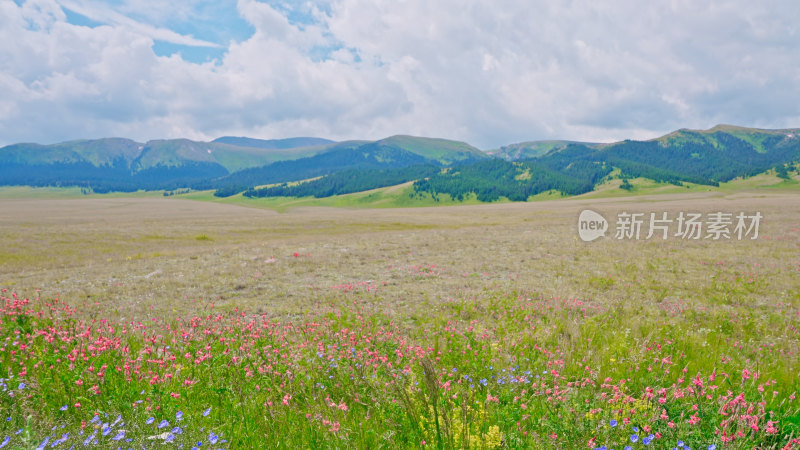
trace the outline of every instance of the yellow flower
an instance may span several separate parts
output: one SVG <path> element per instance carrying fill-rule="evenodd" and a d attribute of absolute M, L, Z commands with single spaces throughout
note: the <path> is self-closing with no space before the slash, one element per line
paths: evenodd
<path fill-rule="evenodd" d="M 486 447 L 493 448 L 497 448 L 501 446 L 502 440 L 502 434 L 500 431 L 499 426 L 495 425 L 490 426 L 488 432 L 483 435 L 483 440 Z"/>

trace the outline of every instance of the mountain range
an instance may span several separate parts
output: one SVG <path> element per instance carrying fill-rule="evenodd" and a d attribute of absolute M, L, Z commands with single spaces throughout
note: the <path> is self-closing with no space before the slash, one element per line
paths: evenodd
<path fill-rule="evenodd" d="M 590 191 L 609 177 L 651 179 L 680 185 L 685 182 L 713 185 L 739 177 L 747 177 L 773 169 L 780 175 L 792 170 L 800 159 L 800 129 L 770 130 L 719 125 L 708 130 L 682 129 L 652 140 L 599 143 L 554 140 L 521 142 L 485 151 L 459 141 L 398 135 L 375 141 L 335 141 L 311 137 L 271 140 L 226 136 L 207 142 L 184 139 L 154 140 L 144 143 L 122 138 L 71 141 L 49 145 L 21 143 L 0 148 L 0 185 L 59 186 L 78 186 L 93 192 L 190 189 L 203 190 L 214 189 L 219 197 L 243 193 L 249 197 L 278 196 L 326 196 L 360 191 L 413 181 L 415 193 L 448 194 L 457 200 L 475 194 L 479 200 L 490 201 L 503 197 L 521 201 L 544 191 L 557 191 L 567 196 Z"/>

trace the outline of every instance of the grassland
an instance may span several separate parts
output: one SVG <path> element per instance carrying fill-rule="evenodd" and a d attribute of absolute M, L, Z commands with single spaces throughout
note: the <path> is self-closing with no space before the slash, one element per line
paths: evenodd
<path fill-rule="evenodd" d="M 175 199 L 184 199 L 269 209 L 281 212 L 303 207 L 373 208 L 399 208 L 468 205 L 481 205 L 473 193 L 461 201 L 454 200 L 447 194 L 439 194 L 435 199 L 429 193 L 415 193 L 411 182 L 399 185 L 325 198 L 303 197 L 280 197 L 248 198 L 240 194 L 223 198 L 215 197 L 212 191 L 195 191 L 169 196 Z M 634 189 L 628 190 L 619 189 L 623 181 L 618 178 L 618 172 L 613 172 L 608 181 L 597 186 L 596 190 L 576 197 L 584 199 L 624 198 L 670 194 L 699 194 L 707 196 L 722 196 L 740 193 L 754 195 L 774 193 L 800 193 L 800 174 L 792 172 L 789 180 L 780 179 L 772 172 L 743 179 L 737 179 L 715 186 L 700 185 L 686 182 L 681 186 L 640 178 L 629 180 Z M 164 191 L 141 191 L 130 193 L 86 194 L 76 187 L 31 188 L 15 186 L 11 187 L 0 187 L 0 199 L 101 198 L 161 198 Z M 566 198 L 555 190 L 529 197 L 530 202 L 561 199 Z M 497 203 L 505 203 L 509 200 L 502 197 Z"/>
<path fill-rule="evenodd" d="M 358 208 L 378 201 L 367 194 L 354 195 L 342 203 L 324 203 L 324 199 L 239 207 L 246 199 L 215 199 L 187 193 L 187 198 L 87 196 L 0 198 L 0 414 L 0 442 L 11 448 L 33 448 L 46 439 L 63 447 L 161 447 L 261 448 L 266 444 L 282 448 L 624 448 L 674 448 L 681 442 L 692 448 L 796 448 L 800 425 L 796 392 L 800 386 L 800 199 L 793 187 L 696 191 L 648 195 L 662 188 L 639 185 L 630 195 L 436 208 Z M 764 217 L 757 240 L 618 240 L 611 237 L 587 244 L 576 238 L 577 215 L 588 207 L 611 219 L 621 212 L 761 212 Z M 409 198 L 401 187 L 376 191 L 385 198 Z"/>

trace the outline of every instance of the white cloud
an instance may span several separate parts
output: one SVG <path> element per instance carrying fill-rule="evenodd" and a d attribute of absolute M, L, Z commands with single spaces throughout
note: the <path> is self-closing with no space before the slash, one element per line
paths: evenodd
<path fill-rule="evenodd" d="M 194 64 L 177 56 L 157 57 L 151 48 L 155 39 L 190 46 L 217 45 L 168 28 L 176 21 L 193 19 L 204 2 L 125 1 L 115 8 L 81 0 L 29 0 L 19 7 L 13 2 L 0 2 L 0 90 L 0 142 L 53 141 L 114 135 L 140 139 L 175 137 L 209 139 L 224 134 L 276 137 L 311 135 L 335 138 L 379 138 L 400 132 L 465 140 L 484 148 L 530 139 L 559 138 L 598 140 L 653 137 L 679 127 L 703 128 L 722 122 L 765 127 L 800 127 L 800 66 L 793 63 L 800 48 L 800 35 L 794 27 L 800 17 L 800 4 L 791 0 L 696 2 L 691 1 L 537 2 L 524 1 L 334 0 L 314 2 L 264 3 L 253 0 L 238 0 L 238 12 L 256 30 L 250 38 L 228 44 L 224 56 L 210 63 Z M 95 28 L 70 25 L 59 5 L 106 24 Z"/>
<path fill-rule="evenodd" d="M 118 12 L 107 6 L 100 5 L 95 2 L 91 3 L 79 0 L 59 0 L 58 2 L 61 6 L 98 22 L 128 29 L 134 33 L 149 37 L 154 40 L 158 40 L 181 45 L 205 47 L 218 47 L 218 44 L 205 41 L 189 36 L 183 35 L 162 27 L 153 26 L 149 24 L 138 21 Z M 163 11 L 167 14 L 175 13 L 174 9 L 164 9 L 163 5 L 168 5 L 172 2 L 139 2 L 139 8 L 145 4 L 150 3 L 147 9 L 141 8 L 136 11 Z M 161 8 L 153 7 L 159 4 L 163 6 Z M 182 2 L 176 2 L 179 6 Z M 124 8 L 129 10 L 132 8 Z"/>

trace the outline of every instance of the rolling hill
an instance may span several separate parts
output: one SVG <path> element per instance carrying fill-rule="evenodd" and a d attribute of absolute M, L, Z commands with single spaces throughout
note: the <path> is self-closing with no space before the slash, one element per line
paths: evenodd
<path fill-rule="evenodd" d="M 526 141 L 486 152 L 460 141 L 399 135 L 375 141 L 335 141 L 306 137 L 272 140 L 224 136 L 208 143 L 183 139 L 155 140 L 143 143 L 121 138 L 73 141 L 50 145 L 16 144 L 0 148 L 0 185 L 59 186 L 79 186 L 94 192 L 179 189 L 216 190 L 217 196 L 228 196 L 247 191 L 249 197 L 296 196 L 322 197 L 370 190 L 413 181 L 414 192 L 434 197 L 443 193 L 453 199 L 476 198 L 485 202 L 499 199 L 524 200 L 547 191 L 571 196 L 588 192 L 611 179 L 646 179 L 680 186 L 684 183 L 714 186 L 736 178 L 749 177 L 771 170 L 784 179 L 800 160 L 800 129 L 768 130 L 719 125 L 708 130 L 681 129 L 655 139 L 599 144 L 570 141 Z"/>
<path fill-rule="evenodd" d="M 581 145 L 594 148 L 601 146 L 602 144 L 587 143 L 583 142 L 558 140 L 546 140 L 542 141 L 529 141 L 512 144 L 485 152 L 492 156 L 510 161 L 514 161 L 539 157 L 544 155 L 551 151 L 563 149 L 570 145 Z"/>
<path fill-rule="evenodd" d="M 249 187 L 278 182 L 291 181 L 329 174 L 339 170 L 358 168 L 386 168 L 425 164 L 445 165 L 488 158 L 483 152 L 462 142 L 407 136 L 395 136 L 377 141 L 347 141 L 339 143 L 325 139 L 304 137 L 275 140 L 265 140 L 242 137 L 222 137 L 208 143 L 183 139 L 155 140 L 143 143 L 117 138 L 65 142 L 51 145 L 16 144 L 0 148 L 0 185 L 63 186 L 82 186 L 97 192 L 170 189 L 189 187 L 200 189 L 244 190 Z"/>

